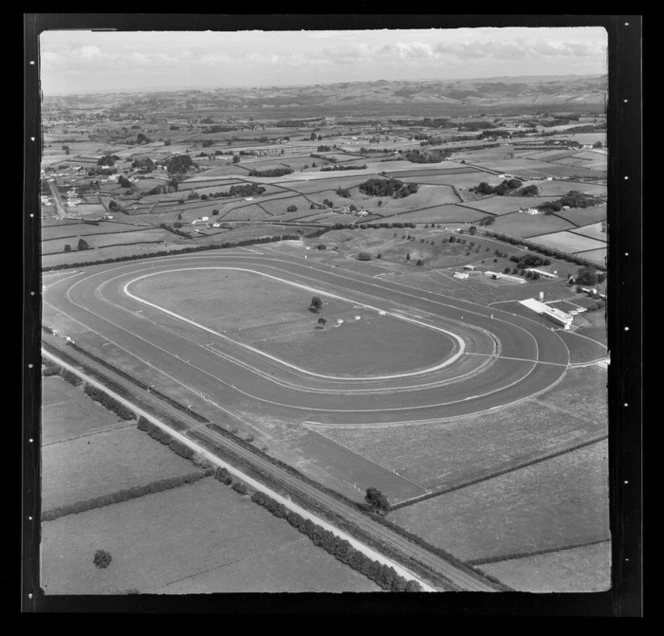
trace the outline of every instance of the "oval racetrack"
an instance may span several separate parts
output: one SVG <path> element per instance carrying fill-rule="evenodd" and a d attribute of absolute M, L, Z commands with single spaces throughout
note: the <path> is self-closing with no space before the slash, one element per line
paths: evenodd
<path fill-rule="evenodd" d="M 555 331 L 524 317 L 441 295 L 285 256 L 226 251 L 213 253 L 179 256 L 97 266 L 50 280 L 44 295 L 46 316 L 55 308 L 134 357 L 137 363 L 148 365 L 225 409 L 235 409 L 321 423 L 370 425 L 435 420 L 483 411 L 519 401 L 551 387 L 562 377 L 569 363 L 569 351 Z M 348 301 L 370 312 L 381 312 L 438 333 L 453 344 L 450 353 L 432 365 L 413 370 L 349 377 L 312 371 L 302 365 L 241 342 L 228 335 L 145 298 L 136 292 L 137 280 L 181 270 L 227 270 L 251 272 L 299 287 L 307 301 L 312 293 Z"/>

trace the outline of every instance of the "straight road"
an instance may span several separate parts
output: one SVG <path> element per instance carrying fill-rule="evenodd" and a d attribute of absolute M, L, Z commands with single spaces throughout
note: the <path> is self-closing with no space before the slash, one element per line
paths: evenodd
<path fill-rule="evenodd" d="M 194 431 L 219 447 L 229 452 L 265 472 L 274 480 L 284 485 L 295 494 L 299 493 L 317 502 L 333 513 L 338 515 L 370 536 L 400 552 L 408 559 L 413 559 L 463 590 L 490 592 L 498 591 L 496 585 L 471 568 L 460 563 L 455 563 L 429 551 L 403 537 L 389 528 L 375 522 L 371 518 L 348 505 L 304 482 L 283 469 L 228 438 L 208 429 L 192 418 L 150 394 L 140 390 L 129 381 L 94 362 L 73 349 L 66 347 L 66 355 L 75 360 L 83 367 L 89 368 L 132 393 L 141 395 L 137 405 L 153 412 L 165 414 L 178 419 L 189 427 L 189 431 Z M 55 336 L 44 335 L 44 340 L 57 357 L 57 350 L 63 346 Z M 437 583 L 436 587 L 442 591 L 446 588 Z"/>

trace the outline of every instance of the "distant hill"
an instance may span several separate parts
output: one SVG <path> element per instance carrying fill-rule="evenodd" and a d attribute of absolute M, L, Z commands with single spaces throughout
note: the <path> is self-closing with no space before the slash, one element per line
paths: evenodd
<path fill-rule="evenodd" d="M 558 111 L 603 108 L 608 90 L 608 79 L 606 75 L 589 76 L 543 76 L 511 77 L 432 81 L 428 80 L 352 82 L 299 86 L 226 88 L 203 90 L 177 90 L 136 94 L 119 93 L 103 96 L 108 108 L 111 102 L 120 109 L 129 108 L 156 113 L 161 110 L 168 111 L 177 106 L 182 113 L 208 109 L 239 111 L 254 114 L 270 108 L 272 118 L 279 109 L 290 116 L 322 113 L 339 114 L 362 111 L 366 113 L 461 114 L 471 110 L 477 112 L 494 112 L 501 109 L 516 109 L 520 111 L 550 110 L 554 108 Z M 63 106 L 80 108 L 102 96 L 87 95 L 78 97 L 45 97 L 43 106 Z"/>
<path fill-rule="evenodd" d="M 257 101 L 274 107 L 299 105 L 304 106 L 348 106 L 379 102 L 385 104 L 451 104 L 496 105 L 507 102 L 511 104 L 556 103 L 563 104 L 570 103 L 603 104 L 608 87 L 607 75 L 595 76 L 522 77 L 445 81 L 392 81 L 358 82 L 308 86 L 241 89 L 221 89 L 213 92 L 217 96 L 241 103 L 245 100 Z"/>

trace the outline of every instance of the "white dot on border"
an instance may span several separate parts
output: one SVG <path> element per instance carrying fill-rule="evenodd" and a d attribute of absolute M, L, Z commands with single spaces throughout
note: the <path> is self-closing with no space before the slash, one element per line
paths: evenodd
<path fill-rule="evenodd" d="M 35 64 L 34 60 L 32 60 L 28 63 L 30 63 L 30 65 L 34 65 Z"/>

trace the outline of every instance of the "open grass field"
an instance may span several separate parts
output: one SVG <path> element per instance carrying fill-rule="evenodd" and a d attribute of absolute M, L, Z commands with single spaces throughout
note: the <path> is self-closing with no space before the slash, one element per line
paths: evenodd
<path fill-rule="evenodd" d="M 606 265 L 607 261 L 607 247 L 602 249 L 597 249 L 578 253 L 578 255 L 599 265 Z"/>
<path fill-rule="evenodd" d="M 55 206 L 45 205 L 41 204 L 40 213 L 42 220 L 47 219 L 51 220 L 57 218 L 57 212 Z"/>
<path fill-rule="evenodd" d="M 309 211 L 311 202 L 306 198 L 295 193 L 283 194 L 283 197 L 260 200 L 261 207 L 273 215 L 287 214 L 287 208 L 293 205 L 297 207 L 297 211 L 302 212 Z"/>
<path fill-rule="evenodd" d="M 370 171 L 364 171 L 366 173 L 349 176 L 342 173 L 339 177 L 333 173 L 320 173 L 322 177 L 316 178 L 310 178 L 306 180 L 298 181 L 291 179 L 289 180 L 285 177 L 280 183 L 292 189 L 305 194 L 317 193 L 326 190 L 335 190 L 339 188 L 352 188 L 372 178 L 381 178 L 378 174 L 365 174 Z M 289 178 L 294 175 L 288 175 Z"/>
<path fill-rule="evenodd" d="M 245 204 L 241 205 L 235 206 L 229 210 L 220 212 L 219 219 L 223 221 L 242 220 L 251 220 L 251 221 L 267 219 L 271 218 L 269 214 L 260 206 L 256 204 Z"/>
<path fill-rule="evenodd" d="M 102 430 L 93 435 L 47 446 L 42 449 L 42 503 L 44 511 L 120 490 L 162 479 L 186 474 L 196 470 L 192 463 L 174 454 L 169 448 L 154 441 L 147 434 L 132 427 Z"/>
<path fill-rule="evenodd" d="M 86 237 L 101 234 L 107 234 L 127 232 L 144 231 L 144 227 L 128 223 L 117 223 L 106 221 L 98 225 L 94 225 L 74 222 L 61 225 L 45 226 L 42 227 L 42 241 L 48 241 L 57 240 L 61 238 L 82 237 Z"/>
<path fill-rule="evenodd" d="M 417 192 L 406 197 L 395 199 L 391 197 L 371 197 L 362 193 L 357 189 L 351 189 L 352 200 L 346 200 L 350 203 L 360 201 L 363 205 L 375 210 L 379 210 L 380 214 L 385 215 L 439 205 L 458 203 L 459 199 L 450 186 L 444 186 L 422 185 Z M 383 206 L 378 208 L 377 202 L 382 199 Z"/>
<path fill-rule="evenodd" d="M 592 145 L 598 141 L 602 142 L 605 147 L 606 145 L 606 140 L 607 132 L 601 132 L 587 133 L 583 133 L 559 135 L 561 139 L 571 139 L 585 145 Z"/>
<path fill-rule="evenodd" d="M 573 253 L 605 248 L 605 243 L 567 231 L 562 231 L 549 234 L 529 237 L 532 242 L 559 250 L 564 252 Z"/>
<path fill-rule="evenodd" d="M 430 208 L 387 217 L 387 220 L 394 222 L 432 223 L 464 223 L 476 221 L 487 215 L 485 213 L 459 205 L 449 204 L 451 205 L 443 205 Z M 381 213 L 387 208 L 382 207 Z"/>
<path fill-rule="evenodd" d="M 578 226 L 581 227 L 596 223 L 606 219 L 607 217 L 607 207 L 605 203 L 600 205 L 586 208 L 574 208 L 567 210 L 562 210 L 556 213 L 556 215 L 566 219 Z"/>
<path fill-rule="evenodd" d="M 117 246 L 109 249 L 76 251 L 66 253 L 42 254 L 42 267 L 46 268 L 61 265 L 70 264 L 75 265 L 76 263 L 94 261 L 106 259 L 110 257 L 117 257 L 128 256 L 138 254 L 142 255 L 151 253 L 172 247 L 178 242 L 174 241 L 171 243 L 160 243 L 127 245 Z M 175 240 L 176 235 L 172 235 Z"/>
<path fill-rule="evenodd" d="M 480 570 L 497 578 L 515 590 L 539 593 L 549 593 L 600 592 L 609 590 L 611 585 L 611 543 L 607 541 L 601 543 L 511 560 L 489 563 L 478 566 Z"/>
<path fill-rule="evenodd" d="M 581 165 L 572 165 L 566 166 L 558 162 L 555 164 L 550 164 L 550 167 L 545 169 L 538 169 L 538 172 L 545 176 L 562 177 L 578 177 L 582 178 L 587 177 L 591 178 L 606 175 L 606 169 L 603 162 L 602 166 L 596 169 L 592 169 L 585 163 Z"/>
<path fill-rule="evenodd" d="M 607 356 L 607 348 L 603 344 L 582 336 L 576 334 L 572 332 L 561 331 L 559 334 L 567 346 L 570 352 L 570 361 L 573 363 L 579 363 L 597 360 Z"/>
<path fill-rule="evenodd" d="M 495 231 L 517 237 L 523 238 L 575 228 L 573 224 L 561 218 L 551 215 L 537 214 L 539 215 L 531 215 L 517 212 L 503 215 L 497 218 L 491 229 Z"/>
<path fill-rule="evenodd" d="M 129 289 L 131 293 L 220 332 L 276 325 L 316 316 L 307 310 L 312 297 L 319 294 L 323 301 L 323 315 L 346 311 L 349 307 L 345 302 L 327 297 L 320 293 L 300 289 L 283 282 L 269 279 L 253 272 L 224 269 L 194 270 L 190 269 L 151 276 L 133 283 Z M 270 311 L 255 311 L 257 301 L 270 308 Z"/>
<path fill-rule="evenodd" d="M 122 594 L 130 590 L 159 594 L 234 592 L 361 592 L 380 591 L 374 583 L 330 556 L 289 525 L 213 479 L 209 478 L 192 484 L 42 524 L 41 564 L 42 586 L 46 594 Z M 107 569 L 98 569 L 93 564 L 94 552 L 99 549 L 108 550 L 113 560 Z"/>
<path fill-rule="evenodd" d="M 124 245 L 128 246 L 133 244 L 151 242 L 149 243 L 161 244 L 171 242 L 175 235 L 159 228 L 127 232 L 86 235 L 85 240 L 91 249 L 120 245 Z M 45 255 L 55 253 L 64 252 L 64 248 L 65 244 L 69 244 L 73 250 L 77 250 L 78 236 L 72 238 L 56 239 L 48 241 L 43 245 L 43 250 Z"/>
<path fill-rule="evenodd" d="M 545 180 L 532 180 L 523 182 L 523 186 L 536 185 L 541 196 L 547 197 L 552 196 L 561 196 L 566 194 L 571 190 L 576 190 L 590 195 L 602 197 L 607 195 L 607 186 L 605 185 L 591 183 L 575 182 L 568 180 L 555 180 L 551 181 Z"/>
<path fill-rule="evenodd" d="M 80 389 L 63 380 L 60 376 L 55 375 L 42 378 L 41 444 L 58 442 L 97 431 L 119 426 L 125 424 L 115 414 L 89 399 Z"/>
<path fill-rule="evenodd" d="M 326 309 L 323 313 L 328 322 L 324 329 L 315 329 L 318 316 L 310 315 L 277 328 L 273 325 L 255 329 L 243 329 L 235 335 L 240 340 L 255 347 L 317 373 L 341 376 L 354 376 L 377 375 L 413 370 L 432 366 L 441 361 L 453 351 L 453 341 L 440 333 L 432 331 L 390 316 L 380 316 L 373 312 L 349 307 L 345 310 L 332 313 Z M 311 356 L 311 351 L 318 351 L 320 356 Z M 334 324 L 340 319 L 344 321 L 339 327 Z"/>
<path fill-rule="evenodd" d="M 484 559 L 565 547 L 609 538 L 608 446 L 606 440 L 480 483 L 399 509 L 388 516 L 391 520 L 462 559 Z"/>
<path fill-rule="evenodd" d="M 551 150 L 547 150 L 537 151 L 523 155 L 528 158 L 528 159 L 547 162 L 560 160 L 560 159 L 572 157 L 576 154 L 576 150 L 569 150 L 553 149 Z"/>
<path fill-rule="evenodd" d="M 216 167 L 211 168 L 205 171 L 205 177 L 230 176 L 246 176 L 248 173 L 248 169 L 235 164 L 231 165 L 223 165 Z"/>
<path fill-rule="evenodd" d="M 105 207 L 99 203 L 83 203 L 75 206 L 69 207 L 66 208 L 68 213 L 83 217 L 104 215 L 106 211 Z"/>
<path fill-rule="evenodd" d="M 575 414 L 573 407 L 565 409 L 544 396 L 495 411 L 430 424 L 412 425 L 393 425 L 382 428 L 319 428 L 319 432 L 378 463 L 431 490 L 437 490 L 460 485 L 525 463 L 596 437 L 604 433 L 606 425 L 597 414 L 592 415 L 596 420 L 586 417 L 584 409 Z M 565 399 L 575 392 L 565 391 Z M 596 384 L 588 391 L 598 391 Z M 558 386 L 548 393 L 559 391 Z"/>
<path fill-rule="evenodd" d="M 533 399 L 538 402 L 558 411 L 561 418 L 570 417 L 578 417 L 587 422 L 592 422 L 603 429 L 608 421 L 607 386 L 608 378 L 607 369 L 599 366 L 596 365 L 568 370 L 564 378 L 556 388 Z"/>
<path fill-rule="evenodd" d="M 433 174 L 422 172 L 406 179 L 411 182 L 428 185 L 450 185 L 459 188 L 466 188 L 473 187 L 484 181 L 493 185 L 497 185 L 501 181 L 494 178 L 495 176 L 481 171 L 469 169 L 463 172 L 451 171 Z"/>
<path fill-rule="evenodd" d="M 583 235 L 600 241 L 607 242 L 608 240 L 608 236 L 607 232 L 603 231 L 604 224 L 602 221 L 597 223 L 593 224 L 576 229 L 574 233 Z"/>
<path fill-rule="evenodd" d="M 380 316 L 375 312 L 355 307 L 350 303 L 321 295 L 324 303 L 322 315 L 329 322 L 324 329 L 315 329 L 319 316 L 307 310 L 313 293 L 293 287 L 284 282 L 274 281 L 252 273 L 229 270 L 203 270 L 170 273 L 141 280 L 132 286 L 132 293 L 219 332 L 225 331 L 229 337 L 316 373 L 344 376 L 359 376 L 392 373 L 434 365 L 453 351 L 453 341 L 442 334 L 390 316 Z M 254 312 L 256 299 L 270 308 L 270 312 Z M 336 325 L 337 320 L 344 320 L 340 327 Z M 311 351 L 317 351 L 319 355 L 311 356 Z"/>

